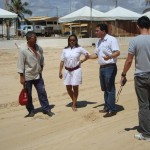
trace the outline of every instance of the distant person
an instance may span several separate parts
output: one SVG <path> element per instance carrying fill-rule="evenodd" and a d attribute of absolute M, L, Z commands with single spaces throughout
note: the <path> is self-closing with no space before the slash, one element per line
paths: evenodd
<path fill-rule="evenodd" d="M 18 72 L 20 75 L 20 83 L 24 85 L 25 85 L 27 91 L 28 99 L 28 104 L 26 105 L 27 111 L 28 109 L 29 114 L 24 117 L 33 117 L 35 114 L 32 98 L 32 84 L 36 88 L 38 95 L 39 100 L 43 110 L 43 113 L 46 114 L 51 117 L 55 114 L 51 112 L 49 104 L 47 97 L 47 94 L 45 90 L 44 81 L 42 77 L 42 72 L 44 64 L 43 50 L 42 49 L 39 45 L 36 44 L 37 38 L 35 33 L 31 31 L 28 31 L 26 35 L 27 44 L 21 47 L 20 47 L 19 51 L 18 62 L 17 69 L 18 67 Z"/>
<path fill-rule="evenodd" d="M 59 78 L 62 79 L 63 77 L 62 70 L 65 65 L 64 78 L 64 83 L 66 86 L 67 91 L 72 100 L 72 110 L 75 111 L 77 110 L 76 104 L 79 92 L 79 84 L 83 83 L 82 82 L 82 71 L 80 65 L 84 61 L 87 59 L 88 53 L 85 49 L 80 46 L 79 47 L 77 36 L 73 34 L 69 36 L 68 41 L 68 46 L 64 48 L 62 52 L 60 65 L 59 74 Z M 84 60 L 81 60 L 80 62 L 80 56 L 83 55 L 85 56 Z"/>
<path fill-rule="evenodd" d="M 102 113 L 104 113 L 106 114 L 102 117 L 110 117 L 116 115 L 117 111 L 117 109 L 115 104 L 116 96 L 115 98 L 116 92 L 115 83 L 115 79 L 117 72 L 117 68 L 116 61 L 117 63 L 117 58 L 120 54 L 119 46 L 116 38 L 108 34 L 108 28 L 106 24 L 102 23 L 100 24 L 98 24 L 96 28 L 96 35 L 99 39 L 97 43 L 95 53 L 94 53 L 89 56 L 90 59 L 94 59 L 98 58 L 98 62 L 100 65 L 99 71 L 99 75 L 100 83 L 102 91 L 104 91 L 104 102 L 105 100 L 104 108 L 98 112 Z"/>
<path fill-rule="evenodd" d="M 150 142 L 150 35 L 149 31 L 150 27 L 150 19 L 144 15 L 137 20 L 137 26 L 141 34 L 135 37 L 130 41 L 128 51 L 128 55 L 124 65 L 124 68 L 121 77 L 121 84 L 122 86 L 122 82 L 126 76 L 126 74 L 130 68 L 134 57 L 135 57 L 135 71 L 134 75 L 135 89 L 138 100 L 139 108 L 139 114 L 138 112 L 139 121 L 140 133 L 136 134 L 135 133 L 135 138 L 141 140 L 145 140 Z"/>

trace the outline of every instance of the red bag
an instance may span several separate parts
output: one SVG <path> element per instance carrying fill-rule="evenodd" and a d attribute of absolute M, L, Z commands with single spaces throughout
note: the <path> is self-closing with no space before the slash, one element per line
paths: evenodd
<path fill-rule="evenodd" d="M 27 105 L 28 101 L 27 93 L 25 89 L 22 89 L 19 96 L 19 104 L 22 105 Z"/>

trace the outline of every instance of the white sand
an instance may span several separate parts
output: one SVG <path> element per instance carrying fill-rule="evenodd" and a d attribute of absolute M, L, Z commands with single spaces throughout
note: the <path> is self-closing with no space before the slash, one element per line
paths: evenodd
<path fill-rule="evenodd" d="M 98 72 L 99 65 L 97 64 L 97 60 L 89 60 L 82 65 L 83 75 L 83 83 L 80 87 L 78 102 L 79 107 L 77 112 L 73 112 L 71 108 L 67 106 L 71 101 L 66 91 L 63 81 L 58 78 L 59 64 L 60 56 L 62 48 L 47 48 L 44 50 L 45 60 L 45 67 L 43 73 L 44 78 L 49 101 L 52 107 L 52 111 L 55 113 L 55 117 L 50 118 L 40 112 L 36 114 L 33 118 L 23 118 L 27 113 L 25 107 L 18 104 L 18 96 L 22 87 L 19 81 L 19 76 L 16 72 L 17 54 L 17 49 L 11 49 L 6 50 L 0 49 L 0 72 L 1 76 L 0 85 L 0 134 L 0 149 L 3 150 L 149 150 L 150 148 L 149 143 L 144 141 L 139 141 L 134 138 L 134 134 L 137 133 L 135 127 L 138 126 L 138 107 L 137 100 L 134 89 L 133 73 L 134 71 L 134 63 L 127 75 L 128 81 L 126 85 L 123 89 L 119 99 L 118 105 L 119 111 L 116 116 L 109 118 L 103 118 L 103 114 L 99 114 L 99 110 L 103 108 L 103 93 L 100 89 L 99 83 Z M 118 59 L 118 72 L 116 80 L 116 84 L 117 92 L 119 89 L 120 75 L 122 71 L 125 59 Z M 41 108 L 34 87 L 33 89 L 33 96 L 35 108 Z M 94 47 L 85 47 L 89 52 L 93 52 Z"/>

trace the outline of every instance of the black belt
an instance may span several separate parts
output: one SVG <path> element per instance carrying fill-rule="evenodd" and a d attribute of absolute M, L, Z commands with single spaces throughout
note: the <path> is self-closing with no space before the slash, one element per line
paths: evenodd
<path fill-rule="evenodd" d="M 111 63 L 113 64 L 109 64 L 101 65 L 100 68 L 104 68 L 112 66 L 116 66 L 116 63 Z"/>
<path fill-rule="evenodd" d="M 79 65 L 73 68 L 71 68 L 65 67 L 65 69 L 69 71 L 73 71 L 81 67 Z"/>

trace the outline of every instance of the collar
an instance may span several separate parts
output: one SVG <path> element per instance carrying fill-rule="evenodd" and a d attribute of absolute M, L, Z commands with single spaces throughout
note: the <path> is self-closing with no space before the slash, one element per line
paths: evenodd
<path fill-rule="evenodd" d="M 39 48 L 37 44 L 35 44 L 35 49 L 37 52 Z M 31 49 L 28 44 L 26 45 L 28 49 Z"/>
<path fill-rule="evenodd" d="M 70 49 L 74 49 L 75 47 L 76 46 L 71 47 L 70 45 Z"/>
<path fill-rule="evenodd" d="M 108 37 L 108 34 L 106 34 L 103 39 L 100 38 L 101 41 L 107 41 Z"/>

